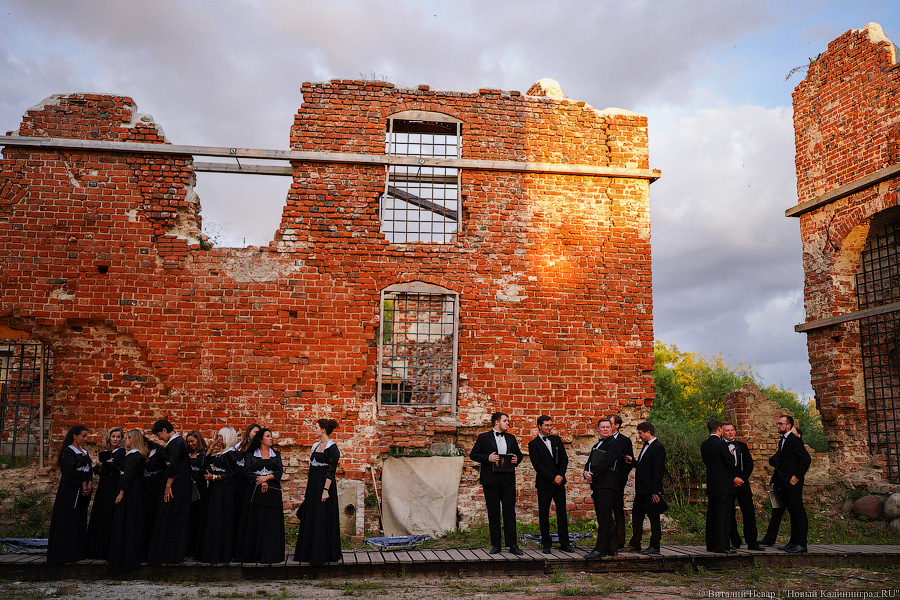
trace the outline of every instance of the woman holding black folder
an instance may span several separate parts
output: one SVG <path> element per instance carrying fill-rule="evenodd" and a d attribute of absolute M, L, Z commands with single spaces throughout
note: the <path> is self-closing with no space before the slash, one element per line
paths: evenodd
<path fill-rule="evenodd" d="M 195 495 L 192 489 L 192 498 L 190 515 L 187 554 L 192 557 L 197 557 L 199 553 L 199 537 L 202 519 L 205 515 L 208 490 L 206 478 L 207 444 L 201 434 L 195 430 L 191 430 L 185 436 L 185 440 L 188 445 L 193 484 L 197 494 Z"/>
<path fill-rule="evenodd" d="M 201 562 L 216 563 L 227 563 L 234 557 L 234 532 L 235 528 L 234 517 L 234 482 L 235 474 L 238 470 L 237 461 L 238 453 L 235 447 L 237 440 L 237 432 L 231 427 L 223 427 L 218 432 L 208 452 L 219 452 L 210 456 L 207 465 L 205 477 L 208 483 L 208 495 L 206 517 L 201 528 L 199 547 L 199 558 Z"/>
<path fill-rule="evenodd" d="M 106 437 L 106 449 L 100 452 L 97 462 L 92 469 L 99 477 L 87 532 L 87 557 L 94 559 L 108 559 L 110 535 L 119 479 L 125 455 L 125 450 L 123 440 L 125 431 L 120 427 L 112 427 Z"/>
<path fill-rule="evenodd" d="M 146 557 L 144 538 L 144 475 L 146 458 L 149 453 L 144 437 L 140 430 L 134 428 L 125 434 L 124 448 L 125 454 L 121 474 L 117 482 L 117 495 L 114 499 L 114 510 L 109 549 L 109 566 L 111 571 L 116 572 L 125 571 L 137 568 Z"/>
<path fill-rule="evenodd" d="M 242 562 L 262 563 L 269 564 L 285 561 L 285 541 L 284 518 L 281 485 L 283 467 L 280 454 L 273 449 L 274 439 L 272 433 L 268 428 L 262 428 L 253 439 L 246 455 L 245 475 L 250 497 L 245 534 L 239 556 Z"/>
<path fill-rule="evenodd" d="M 312 447 L 308 479 L 304 500 L 297 514 L 300 524 L 294 560 L 318 565 L 342 560 L 340 544 L 339 509 L 335 483 L 335 475 L 340 454 L 336 444 L 330 437 L 338 422 L 332 419 L 318 419 L 314 427 L 314 434 L 319 440 Z"/>
<path fill-rule="evenodd" d="M 78 561 L 86 558 L 87 518 L 87 510 L 92 490 L 92 469 L 91 460 L 83 446 L 87 442 L 88 430 L 84 425 L 74 425 L 65 436 L 58 458 L 61 477 L 51 516 L 48 545 L 47 564 L 59 564 Z"/>

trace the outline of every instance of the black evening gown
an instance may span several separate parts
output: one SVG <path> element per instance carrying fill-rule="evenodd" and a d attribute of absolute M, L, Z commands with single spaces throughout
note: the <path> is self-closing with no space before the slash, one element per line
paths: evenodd
<path fill-rule="evenodd" d="M 109 543 L 116 497 L 118 493 L 118 485 L 125 455 L 125 447 L 120 447 L 111 452 L 105 451 L 100 453 L 98 465 L 94 467 L 94 471 L 99 477 L 94 496 L 87 533 L 87 557 L 93 559 L 108 559 Z"/>
<path fill-rule="evenodd" d="M 208 494 L 207 482 L 204 476 L 206 472 L 206 465 L 207 455 L 203 452 L 198 452 L 197 457 L 191 457 L 190 460 L 193 481 L 197 488 L 200 496 L 200 500 L 192 500 L 191 506 L 187 554 L 195 558 L 199 556 L 199 550 L 200 546 L 199 539 L 202 521 L 205 515 L 207 498 Z"/>
<path fill-rule="evenodd" d="M 235 561 L 239 561 L 243 547 L 243 543 L 246 530 L 248 512 L 252 488 L 248 488 L 246 480 L 248 457 L 248 453 L 237 450 L 236 453 L 237 460 L 236 465 L 236 470 L 234 474 L 234 541 L 235 545 L 234 556 Z"/>
<path fill-rule="evenodd" d="M 199 557 L 201 562 L 214 563 L 227 563 L 233 558 L 234 550 L 234 474 L 237 469 L 237 452 L 231 449 L 221 454 L 209 457 L 206 470 L 216 476 L 221 476 L 221 480 L 213 480 L 209 482 L 206 515 L 200 530 Z"/>
<path fill-rule="evenodd" d="M 335 475 L 339 457 L 339 450 L 334 442 L 330 441 L 324 451 L 318 451 L 319 441 L 314 445 L 310 462 L 309 475 L 304 500 L 298 512 L 300 523 L 294 559 L 299 562 L 307 562 L 313 565 L 321 565 L 330 562 L 339 562 L 342 558 L 340 543 L 339 508 L 335 479 Z M 326 480 L 331 480 L 328 499 L 322 503 L 322 493 Z"/>
<path fill-rule="evenodd" d="M 147 458 L 144 471 L 144 483 L 143 487 L 145 516 L 144 518 L 143 551 L 146 556 L 154 529 L 159 508 L 165 484 L 166 455 L 163 447 L 156 447 Z"/>
<path fill-rule="evenodd" d="M 245 533 L 240 558 L 241 562 L 270 564 L 283 562 L 285 558 L 285 541 L 284 514 L 281 487 L 281 480 L 283 469 L 280 453 L 272 450 L 269 458 L 263 459 L 259 451 L 246 457 L 246 484 L 252 498 L 254 493 L 265 496 L 271 494 L 275 497 L 267 499 L 275 505 L 270 507 L 251 500 L 248 504 Z M 269 490 L 262 494 L 261 488 L 257 491 L 256 476 L 274 475 L 274 479 L 268 481 Z"/>
<path fill-rule="evenodd" d="M 179 563 L 183 561 L 186 554 L 189 531 L 191 500 L 191 486 L 192 478 L 188 446 L 181 435 L 171 437 L 165 447 L 167 462 L 164 479 L 173 479 L 172 487 L 173 497 L 168 501 L 163 501 L 162 493 L 158 500 L 160 504 L 148 551 L 147 560 L 148 564 L 155 565 Z"/>
<path fill-rule="evenodd" d="M 145 558 L 144 527 L 145 512 L 144 507 L 145 460 L 138 450 L 131 450 L 125 455 L 124 464 L 118 482 L 116 494 L 121 490 L 124 494 L 120 504 L 114 504 L 114 509 L 109 549 L 109 566 L 111 571 L 127 571 L 138 567 Z"/>
<path fill-rule="evenodd" d="M 86 558 L 87 522 L 87 513 L 90 495 L 82 496 L 82 483 L 92 481 L 91 460 L 85 451 L 77 452 L 71 445 L 61 450 L 60 463 L 61 477 L 51 516 L 48 545 L 47 564 L 59 564 L 78 561 Z"/>

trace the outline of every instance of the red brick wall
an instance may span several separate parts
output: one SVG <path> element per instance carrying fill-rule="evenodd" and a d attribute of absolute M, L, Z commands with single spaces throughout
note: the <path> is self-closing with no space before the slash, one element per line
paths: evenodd
<path fill-rule="evenodd" d="M 806 79 L 793 92 L 798 200 L 802 203 L 897 163 L 898 100 L 900 71 L 895 63 L 894 49 L 876 24 L 860 30 L 851 30 L 829 43 L 827 51 L 811 62 Z M 897 177 L 826 205 L 800 217 L 805 283 L 805 308 L 808 321 L 857 311 L 856 280 L 860 255 L 872 225 L 886 209 L 897 206 Z M 834 476 L 861 484 L 884 477 L 884 455 L 870 455 L 858 322 L 854 321 L 810 331 L 807 335 L 812 383 L 830 447 Z"/>
<path fill-rule="evenodd" d="M 509 412 L 523 448 L 534 434 L 534 418 L 543 413 L 552 415 L 564 440 L 572 442 L 573 474 L 584 459 L 573 455 L 591 442 L 597 417 L 613 410 L 644 417 L 652 397 L 653 347 L 648 180 L 466 170 L 461 173 L 462 219 L 452 243 L 391 245 L 379 231 L 378 198 L 384 187 L 384 166 L 296 162 L 280 228 L 267 248 L 201 250 L 199 209 L 190 157 L 7 147 L 0 165 L 0 255 L 0 322 L 51 344 L 56 361 L 55 393 L 51 405 L 54 445 L 71 423 L 83 422 L 97 438 L 110 425 L 148 428 L 154 419 L 167 416 L 182 431 L 196 428 L 207 434 L 227 423 L 241 429 L 253 420 L 273 427 L 288 458 L 291 498 L 296 500 L 303 485 L 313 419 L 335 416 L 344 476 L 359 479 L 393 447 L 428 450 L 434 442 L 452 442 L 467 452 L 495 409 Z M 648 168 L 646 118 L 628 113 L 602 113 L 583 103 L 490 90 L 466 93 L 397 88 L 380 82 L 334 81 L 303 85 L 303 101 L 290 136 L 294 150 L 384 154 L 385 117 L 402 110 L 440 111 L 462 121 L 462 158 Z M 413 280 L 439 285 L 460 293 L 458 409 L 378 407 L 375 401 L 379 290 Z M 166 143 L 151 118 L 138 115 L 130 98 L 80 94 L 56 97 L 26 113 L 19 135 Z M 482 514 L 475 465 L 467 460 L 459 505 L 465 518 Z M 589 496 L 579 483 L 570 494 L 574 508 L 588 508 Z M 518 477 L 523 491 L 530 491 L 534 476 L 528 469 Z M 534 498 L 525 493 L 520 504 L 528 516 Z"/>

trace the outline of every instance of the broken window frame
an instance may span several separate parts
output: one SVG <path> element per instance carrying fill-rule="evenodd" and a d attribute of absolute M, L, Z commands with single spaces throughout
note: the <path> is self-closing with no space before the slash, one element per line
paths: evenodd
<path fill-rule="evenodd" d="M 458 376 L 458 350 L 460 301 L 458 293 L 443 287 L 418 281 L 388 286 L 380 292 L 378 340 L 376 399 L 379 409 L 385 407 L 447 407 L 455 416 L 457 408 Z M 449 398 L 447 402 L 426 402 L 412 401 L 416 393 L 443 393 L 443 389 L 417 389 L 416 382 L 428 383 L 434 379 L 401 378 L 397 381 L 385 366 L 386 348 L 395 344 L 385 343 L 385 337 L 392 335 L 394 319 L 386 323 L 386 300 L 391 300 L 400 295 L 439 296 L 443 307 L 449 302 L 452 306 L 452 337 L 450 357 L 451 363 L 449 371 Z M 407 399 L 394 402 L 385 402 L 386 395 Z M 392 356 L 402 356 L 396 353 Z"/>
<path fill-rule="evenodd" d="M 380 231 L 391 244 L 429 243 L 450 244 L 459 231 L 461 210 L 460 173 L 458 168 L 427 166 L 386 165 L 384 191 L 379 201 Z M 461 159 L 461 121 L 441 113 L 426 111 L 403 111 L 387 117 L 385 154 L 392 156 Z M 420 137 L 399 140 L 394 136 L 403 134 Z M 450 231 L 437 231 L 435 226 L 446 229 L 455 223 Z M 397 218 L 398 213 L 401 217 L 413 215 L 417 218 Z M 432 135 L 430 142 L 420 136 Z M 437 137 L 445 138 L 438 142 Z"/>

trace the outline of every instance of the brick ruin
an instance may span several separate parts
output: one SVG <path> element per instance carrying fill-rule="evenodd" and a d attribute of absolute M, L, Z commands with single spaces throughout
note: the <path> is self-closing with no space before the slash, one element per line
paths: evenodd
<path fill-rule="evenodd" d="M 898 304 L 900 300 L 900 212 L 897 207 L 900 180 L 898 132 L 900 127 L 900 69 L 897 64 L 897 50 L 876 23 L 869 23 L 865 28 L 846 32 L 828 45 L 827 51 L 810 61 L 806 78 L 793 92 L 798 204 L 785 214 L 799 218 L 803 247 L 806 322 L 796 328 L 807 335 L 812 385 L 830 448 L 831 474 L 835 479 L 854 486 L 881 485 L 900 479 L 900 359 Z"/>
<path fill-rule="evenodd" d="M 489 89 L 469 93 L 398 87 L 384 82 L 337 80 L 304 84 L 287 157 L 292 180 L 280 226 L 267 247 L 210 248 L 201 234 L 201 202 L 194 190 L 197 151 L 171 145 L 155 122 L 125 96 L 86 94 L 55 95 L 27 111 L 17 131 L 4 138 L 0 182 L 0 339 L 25 337 L 48 345 L 54 360 L 53 389 L 46 406 L 51 453 L 74 422 L 89 426 L 95 444 L 110 425 L 148 429 L 156 418 L 169 418 L 181 432 L 196 428 L 206 435 L 227 424 L 242 429 L 254 420 L 273 428 L 288 466 L 285 480 L 291 504 L 300 502 L 315 418 L 332 416 L 341 422 L 335 435 L 342 452 L 341 477 L 371 486 L 370 464 L 376 469 L 389 454 L 460 449 L 467 452 L 495 409 L 508 412 L 522 444 L 533 437 L 535 417 L 549 413 L 571 449 L 573 475 L 584 458 L 573 455 L 594 440 L 597 416 L 618 411 L 632 427 L 647 414 L 652 397 L 653 343 L 648 185 L 660 174 L 649 167 L 646 117 L 618 109 L 599 110 L 549 91 L 539 82 L 526 94 Z M 461 521 L 484 516 L 475 465 L 466 458 L 459 499 Z M 522 516 L 533 516 L 530 463 L 519 474 Z M 588 487 L 576 482 L 569 493 L 570 510 L 590 507 Z"/>

